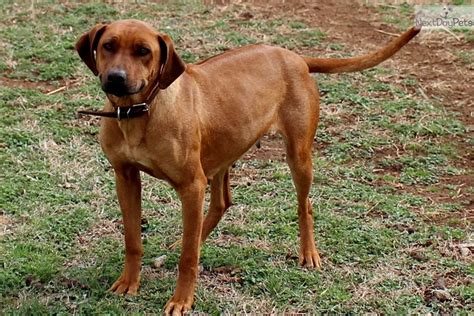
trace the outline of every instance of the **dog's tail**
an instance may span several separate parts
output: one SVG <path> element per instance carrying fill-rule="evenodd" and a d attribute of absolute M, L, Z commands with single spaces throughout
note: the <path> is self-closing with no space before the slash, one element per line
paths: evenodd
<path fill-rule="evenodd" d="M 395 39 L 390 42 L 384 47 L 376 52 L 356 57 L 339 59 L 335 58 L 323 58 L 303 57 L 308 66 L 311 73 L 336 73 L 360 71 L 375 66 L 392 56 L 406 44 L 415 36 L 419 33 L 420 28 L 415 26 L 410 29 Z"/>

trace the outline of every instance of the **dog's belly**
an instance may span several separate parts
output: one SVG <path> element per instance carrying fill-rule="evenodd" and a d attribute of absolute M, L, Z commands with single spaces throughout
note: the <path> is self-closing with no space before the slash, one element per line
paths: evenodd
<path fill-rule="evenodd" d="M 216 105 L 209 120 L 210 124 L 203 129 L 201 144 L 201 162 L 206 175 L 211 176 L 230 165 L 238 159 L 266 132 L 271 129 L 278 129 L 278 118 L 277 116 L 278 106 L 281 101 L 279 97 L 271 96 L 259 96 L 257 95 L 246 104 L 236 102 L 234 105 L 220 108 Z"/>
<path fill-rule="evenodd" d="M 271 121 L 259 128 L 251 127 L 244 128 L 241 130 L 227 130 L 223 133 L 219 132 L 212 134 L 212 142 L 206 142 L 205 139 L 202 146 L 201 161 L 205 174 L 209 177 L 211 177 L 223 169 L 228 167 L 237 160 L 258 141 L 259 138 L 272 127 Z"/>

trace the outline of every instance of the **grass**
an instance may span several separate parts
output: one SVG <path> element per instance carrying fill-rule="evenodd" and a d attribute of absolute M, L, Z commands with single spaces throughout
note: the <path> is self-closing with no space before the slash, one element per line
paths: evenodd
<path fill-rule="evenodd" d="M 314 184 L 311 194 L 315 216 L 316 238 L 322 254 L 324 269 L 322 273 L 300 269 L 297 263 L 298 232 L 294 190 L 288 167 L 278 160 L 242 159 L 232 173 L 234 205 L 202 249 L 202 269 L 194 310 L 212 314 L 246 312 L 370 313 L 391 314 L 422 313 L 451 313 L 468 314 L 473 312 L 472 261 L 460 255 L 458 245 L 472 241 L 472 228 L 466 214 L 467 202 L 457 192 L 474 193 L 448 180 L 469 172 L 461 162 L 458 143 L 468 141 L 466 128 L 457 114 L 446 110 L 443 104 L 426 100 L 417 90 L 418 78 L 405 74 L 397 74 L 383 66 L 358 74 L 317 77 L 322 95 L 322 118 L 317 137 L 314 161 Z M 166 184 L 145 176 L 143 238 L 145 249 L 142 284 L 139 297 L 117 297 L 105 292 L 121 271 L 123 252 L 121 218 L 114 192 L 113 174 L 97 143 L 98 120 L 89 118 L 76 118 L 75 113 L 79 107 L 100 107 L 103 97 L 96 81 L 81 63 L 73 50 L 75 39 L 97 22 L 122 18 L 145 19 L 173 37 L 179 52 L 187 62 L 193 62 L 237 46 L 260 42 L 279 45 L 296 50 L 325 44 L 326 34 L 297 16 L 278 12 L 269 20 L 264 12 L 233 4 L 224 9 L 196 4 L 128 5 L 85 4 L 25 5 L 8 3 L 0 10 L 0 64 L 6 84 L 1 86 L 0 151 L 1 182 L 0 191 L 0 308 L 2 314 L 150 314 L 160 312 L 174 289 L 179 251 L 167 248 L 181 236 L 180 207 L 176 195 Z M 452 298 L 446 301 L 435 300 L 431 293 L 441 277 Z M 153 267 L 153 259 L 167 254 L 164 266 L 159 269 Z M 330 43 L 330 50 L 347 51 L 343 43 Z M 51 96 L 44 93 L 65 85 L 69 88 Z"/>

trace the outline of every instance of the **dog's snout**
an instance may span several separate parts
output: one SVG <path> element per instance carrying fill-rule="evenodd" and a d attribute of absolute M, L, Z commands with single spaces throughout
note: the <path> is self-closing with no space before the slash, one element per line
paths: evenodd
<path fill-rule="evenodd" d="M 120 97 L 126 95 L 132 94 L 138 92 L 133 89 L 134 88 L 129 86 L 130 84 L 129 79 L 125 70 L 118 68 L 114 68 L 106 72 L 106 77 L 101 77 L 102 85 L 102 89 L 106 92 Z"/>
<path fill-rule="evenodd" d="M 110 70 L 107 75 L 107 81 L 111 83 L 125 83 L 127 78 L 127 75 L 125 71 L 120 69 L 113 69 L 115 70 Z"/>

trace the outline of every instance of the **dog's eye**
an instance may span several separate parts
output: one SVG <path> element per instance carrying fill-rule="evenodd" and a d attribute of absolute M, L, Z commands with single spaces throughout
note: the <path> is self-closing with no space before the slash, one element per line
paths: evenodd
<path fill-rule="evenodd" d="M 113 45 L 110 43 L 105 43 L 104 42 L 103 47 L 106 51 L 112 51 L 113 49 Z"/>
<path fill-rule="evenodd" d="M 145 47 L 139 47 L 137 50 L 137 54 L 140 56 L 145 56 L 149 54 L 150 53 L 150 49 L 149 49 Z"/>

